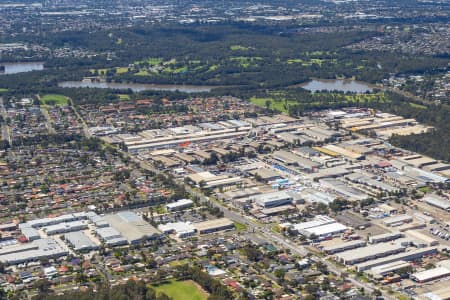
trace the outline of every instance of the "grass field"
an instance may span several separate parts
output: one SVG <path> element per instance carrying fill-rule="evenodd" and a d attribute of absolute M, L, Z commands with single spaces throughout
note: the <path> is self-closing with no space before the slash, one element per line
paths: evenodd
<path fill-rule="evenodd" d="M 252 97 L 251 99 L 250 97 L 250 102 L 256 105 L 261 107 L 266 108 L 266 100 L 270 101 L 270 108 L 282 112 L 288 112 L 288 108 L 290 104 L 297 104 L 297 102 L 295 101 L 287 100 L 287 104 L 285 100 L 275 101 L 274 99 L 270 98 L 260 98 Z"/>
<path fill-rule="evenodd" d="M 237 232 L 241 232 L 247 230 L 247 226 L 244 224 L 236 222 L 234 222 L 235 228 Z"/>
<path fill-rule="evenodd" d="M 158 292 L 163 292 L 174 300 L 205 300 L 208 298 L 208 294 L 199 287 L 195 282 L 190 280 L 186 281 L 174 281 L 156 286 L 151 286 Z"/>
<path fill-rule="evenodd" d="M 125 101 L 130 100 L 130 96 L 126 94 L 118 94 L 120 100 Z"/>
<path fill-rule="evenodd" d="M 159 65 L 159 64 L 164 61 L 163 60 L 162 58 L 148 58 L 146 59 L 141 61 L 137 61 L 133 63 L 136 64 L 141 64 L 146 63 L 150 65 L 151 66 Z"/>
<path fill-rule="evenodd" d="M 281 112 L 288 112 L 290 105 L 295 105 L 300 103 L 294 100 L 286 100 L 282 93 L 272 93 L 273 97 L 260 98 L 254 97 L 250 97 L 250 102 L 256 105 L 261 107 L 266 108 L 266 101 L 270 101 L 270 109 L 277 110 Z M 352 103 L 362 103 L 376 101 L 383 102 L 387 102 L 390 100 L 382 93 L 378 93 L 374 94 L 352 94 L 346 95 L 340 94 L 336 94 L 337 101 L 341 102 Z M 311 105 L 320 104 L 319 102 L 310 102 L 307 104 Z"/>
<path fill-rule="evenodd" d="M 68 103 L 68 99 L 66 96 L 57 94 L 49 94 L 45 95 L 40 99 L 43 104 L 50 105 L 67 105 Z"/>
<path fill-rule="evenodd" d="M 116 68 L 116 74 L 123 74 L 128 72 L 128 67 L 120 67 Z"/>
<path fill-rule="evenodd" d="M 410 102 L 409 101 L 409 105 L 412 107 L 420 109 L 427 109 L 427 107 L 423 105 L 418 104 Z"/>

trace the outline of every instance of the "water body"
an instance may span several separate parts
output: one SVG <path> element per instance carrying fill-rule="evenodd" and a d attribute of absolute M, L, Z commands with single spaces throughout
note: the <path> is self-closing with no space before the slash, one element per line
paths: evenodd
<path fill-rule="evenodd" d="M 43 70 L 44 68 L 44 63 L 42 62 L 18 62 L 14 63 L 0 63 L 0 74 L 14 74 L 27 72 L 39 70 Z"/>
<path fill-rule="evenodd" d="M 364 93 L 373 91 L 372 87 L 365 83 L 352 80 L 342 80 L 340 79 L 336 80 L 332 80 L 316 79 L 307 83 L 299 85 L 303 88 L 313 92 L 319 92 L 324 90 L 329 91 L 336 91 L 358 93 Z"/>
<path fill-rule="evenodd" d="M 125 83 L 94 82 L 88 81 L 67 81 L 57 84 L 61 87 L 66 88 L 91 88 L 114 89 L 130 89 L 135 92 L 148 91 L 146 90 L 169 91 L 178 91 L 188 93 L 209 92 L 217 86 L 204 86 L 188 85 L 154 84 L 147 84 Z"/>

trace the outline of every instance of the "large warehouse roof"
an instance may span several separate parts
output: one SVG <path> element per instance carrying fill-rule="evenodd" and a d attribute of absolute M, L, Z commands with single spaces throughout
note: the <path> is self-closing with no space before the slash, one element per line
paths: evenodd
<path fill-rule="evenodd" d="M 159 235 L 161 231 L 159 231 L 140 217 L 134 213 L 130 211 L 126 211 L 115 214 L 105 216 L 105 218 L 112 227 L 119 231 L 121 235 L 125 237 L 129 243 L 135 243 L 140 241 L 145 238 L 149 238 L 155 235 Z"/>
<path fill-rule="evenodd" d="M 343 252 L 337 255 L 340 260 L 347 261 L 362 261 L 384 256 L 387 254 L 397 251 L 404 251 L 404 247 L 396 243 L 381 243 Z"/>
<path fill-rule="evenodd" d="M 444 267 L 438 267 L 431 269 L 420 272 L 415 273 L 411 275 L 413 279 L 414 279 L 419 282 L 424 282 L 443 277 L 448 276 L 450 275 L 450 270 Z"/>
<path fill-rule="evenodd" d="M 69 252 L 60 245 L 52 238 L 45 239 L 39 239 L 32 242 L 33 247 L 30 247 L 30 244 L 25 244 L 21 247 L 15 247 L 13 252 L 7 253 L 9 254 L 0 255 L 0 261 L 5 263 L 12 264 L 18 264 L 29 261 L 33 261 L 45 258 L 53 258 L 63 256 L 68 254 Z"/>

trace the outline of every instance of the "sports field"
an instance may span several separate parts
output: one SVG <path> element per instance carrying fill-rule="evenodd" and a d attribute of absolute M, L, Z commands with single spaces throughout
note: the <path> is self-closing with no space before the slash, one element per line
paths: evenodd
<path fill-rule="evenodd" d="M 50 105 L 67 105 L 68 103 L 68 99 L 66 96 L 57 94 L 48 94 L 41 97 L 41 101 L 43 104 Z"/>
<path fill-rule="evenodd" d="M 158 292 L 162 292 L 175 300 L 206 300 L 209 294 L 202 290 L 198 284 L 191 280 L 185 281 L 171 281 L 171 282 L 155 286 L 151 286 Z"/>

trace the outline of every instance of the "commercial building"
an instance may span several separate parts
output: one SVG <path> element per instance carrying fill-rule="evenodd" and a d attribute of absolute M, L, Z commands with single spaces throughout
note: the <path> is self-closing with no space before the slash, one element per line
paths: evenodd
<path fill-rule="evenodd" d="M 335 222 L 335 223 L 328 224 L 309 228 L 300 231 L 301 234 L 304 235 L 309 238 L 316 236 L 319 240 L 320 239 L 337 235 L 338 234 L 342 233 L 348 229 L 348 227 L 340 223 Z"/>
<path fill-rule="evenodd" d="M 327 150 L 331 151 L 338 154 L 340 156 L 342 156 L 351 160 L 359 160 L 364 159 L 365 156 L 359 153 L 351 151 L 336 145 L 331 144 L 321 147 Z"/>
<path fill-rule="evenodd" d="M 386 226 L 393 227 L 402 225 L 405 223 L 409 223 L 413 221 L 413 217 L 405 214 L 402 215 L 399 215 L 387 218 L 383 220 L 383 224 Z"/>
<path fill-rule="evenodd" d="M 0 250 L 0 261 L 3 263 L 10 264 L 12 265 L 41 260 L 42 259 L 54 259 L 59 257 L 68 255 L 69 253 L 67 249 L 65 249 L 52 238 L 48 238 L 44 239 L 38 239 L 30 243 L 14 245 L 15 246 L 5 247 Z"/>
<path fill-rule="evenodd" d="M 289 205 L 285 205 L 268 208 L 261 209 L 261 212 L 262 216 L 266 217 L 267 216 L 272 216 L 277 215 L 291 211 L 296 211 L 296 210 L 295 206 L 288 204 Z"/>
<path fill-rule="evenodd" d="M 378 243 L 387 242 L 400 238 L 404 236 L 403 233 L 399 232 L 390 232 L 388 233 L 371 236 L 369 236 L 369 243 L 374 244 Z"/>
<path fill-rule="evenodd" d="M 53 225 L 70 222 L 81 220 L 86 220 L 93 217 L 98 215 L 94 212 L 90 211 L 88 212 L 81 212 L 69 214 L 66 214 L 51 218 L 44 218 L 27 221 L 26 223 L 19 224 L 19 228 L 25 227 L 40 228 Z"/>
<path fill-rule="evenodd" d="M 442 197 L 435 195 L 426 195 L 422 200 L 426 203 L 428 204 L 439 208 L 450 212 L 450 201 Z"/>
<path fill-rule="evenodd" d="M 194 143 L 198 143 L 216 140 L 220 140 L 241 137 L 247 135 L 251 128 L 249 125 L 244 127 L 234 128 L 210 131 L 202 130 L 184 130 L 186 128 L 179 130 L 176 128 L 171 128 L 171 132 L 158 130 L 154 131 L 150 130 L 142 132 L 139 135 L 143 137 L 137 141 L 124 142 L 129 152 L 137 152 L 143 150 L 150 150 L 172 148 L 180 145 Z"/>
<path fill-rule="evenodd" d="M 336 198 L 336 197 L 328 193 L 323 192 L 312 188 L 306 188 L 300 192 L 300 196 L 305 202 L 314 203 L 322 203 L 326 205 L 328 205 L 333 202 Z"/>
<path fill-rule="evenodd" d="M 292 228 L 297 231 L 300 232 L 307 229 L 311 228 L 325 225 L 329 224 L 333 224 L 337 222 L 334 219 L 329 217 L 325 215 L 316 215 L 313 220 L 296 224 L 292 225 Z"/>
<path fill-rule="evenodd" d="M 261 194 L 261 192 L 256 188 L 245 188 L 247 189 L 242 189 L 230 191 L 225 192 L 218 195 L 219 198 L 226 201 L 232 201 L 238 199 L 245 198 Z"/>
<path fill-rule="evenodd" d="M 287 165 L 293 165 L 297 166 L 301 169 L 308 172 L 311 172 L 321 166 L 321 164 L 295 154 L 289 151 L 284 150 L 280 150 L 278 151 L 277 151 L 272 154 L 273 158 Z"/>
<path fill-rule="evenodd" d="M 21 226 L 20 229 L 23 236 L 30 242 L 41 238 L 39 233 L 35 228 L 26 226 Z"/>
<path fill-rule="evenodd" d="M 180 199 L 175 202 L 167 204 L 166 207 L 167 211 L 171 212 L 174 211 L 182 210 L 186 208 L 192 207 L 194 204 L 194 202 L 192 200 L 188 199 Z"/>
<path fill-rule="evenodd" d="M 96 215 L 89 218 L 90 222 L 94 224 L 97 228 L 100 228 L 109 227 L 109 223 L 101 216 Z"/>
<path fill-rule="evenodd" d="M 145 221 L 139 216 L 133 212 L 129 211 L 123 211 L 116 214 L 106 215 L 105 218 L 111 226 L 119 232 L 121 236 L 125 237 L 129 244 L 134 244 L 150 239 L 160 238 L 161 232 Z"/>
<path fill-rule="evenodd" d="M 348 174 L 352 173 L 353 172 L 347 169 L 343 166 L 336 166 L 328 168 L 324 169 L 320 169 L 317 173 L 310 174 L 311 179 L 315 181 L 326 178 L 333 178 L 342 177 Z"/>
<path fill-rule="evenodd" d="M 333 245 L 325 247 L 322 249 L 325 253 L 330 254 L 338 253 L 341 252 L 357 248 L 362 247 L 366 245 L 366 242 L 362 240 L 355 240 L 347 242 L 336 245 Z"/>
<path fill-rule="evenodd" d="M 431 269 L 420 272 L 413 273 L 411 276 L 412 279 L 420 283 L 422 283 L 430 281 L 441 278 L 446 277 L 450 275 L 450 270 L 444 267 L 438 267 Z"/>
<path fill-rule="evenodd" d="M 176 222 L 172 223 L 162 224 L 158 226 L 158 229 L 162 232 L 166 234 L 170 234 L 174 233 L 179 238 L 186 238 L 190 236 L 192 236 L 196 234 L 196 229 L 191 223 L 187 222 Z"/>
<path fill-rule="evenodd" d="M 325 179 L 320 179 L 319 181 L 323 187 L 324 187 L 331 190 L 340 196 L 341 196 L 351 201 L 360 201 L 368 198 L 367 194 L 361 191 L 349 186 L 345 183 L 342 181 L 331 178 L 327 178 Z"/>
<path fill-rule="evenodd" d="M 52 235 L 81 230 L 89 228 L 88 227 L 88 225 L 87 221 L 74 221 L 70 222 L 66 222 L 43 227 L 44 232 L 45 231 L 47 235 Z"/>
<path fill-rule="evenodd" d="M 278 191 L 280 192 L 274 192 L 265 194 L 257 195 L 250 198 L 259 206 L 265 208 L 275 207 L 292 203 L 293 197 L 286 192 L 282 191 Z"/>
<path fill-rule="evenodd" d="M 372 188 L 378 189 L 378 190 L 391 193 L 399 191 L 399 188 L 394 187 L 381 181 L 379 181 L 368 176 L 363 174 L 353 173 L 352 174 L 346 175 L 345 178 L 355 183 L 362 184 Z"/>
<path fill-rule="evenodd" d="M 104 227 L 102 228 L 97 228 L 95 231 L 96 235 L 99 237 L 102 242 L 111 247 L 116 246 L 126 245 L 127 244 L 127 240 L 120 234 L 120 232 L 115 229 L 111 227 Z"/>
<path fill-rule="evenodd" d="M 387 256 L 405 251 L 405 247 L 396 243 L 381 243 L 343 252 L 336 255 L 336 259 L 340 262 L 346 265 L 352 265 L 363 262 Z"/>
<path fill-rule="evenodd" d="M 283 178 L 281 175 L 281 174 L 274 170 L 269 168 L 260 168 L 253 170 L 249 171 L 250 174 L 256 177 L 262 181 L 267 183 L 270 182 Z"/>
<path fill-rule="evenodd" d="M 222 218 L 220 219 L 210 220 L 193 224 L 199 234 L 206 234 L 225 230 L 234 229 L 234 223 L 228 219 L 226 218 Z"/>
<path fill-rule="evenodd" d="M 390 263 L 400 261 L 412 261 L 420 259 L 425 256 L 432 255 L 437 253 L 437 247 L 433 246 L 434 247 L 429 247 L 396 254 L 364 262 L 356 265 L 356 270 L 360 272 L 363 271 L 368 270 L 372 268 Z"/>
<path fill-rule="evenodd" d="M 432 216 L 426 215 L 422 213 L 418 212 L 415 212 L 413 216 L 419 221 L 428 224 L 432 224 L 436 222 L 436 221 Z"/>
<path fill-rule="evenodd" d="M 76 232 L 65 233 L 64 238 L 65 242 L 69 244 L 72 249 L 79 252 L 90 251 L 98 249 L 98 245 L 97 245 L 85 234 L 81 231 L 74 231 Z"/>
<path fill-rule="evenodd" d="M 379 278 L 385 275 L 390 273 L 401 269 L 410 267 L 412 265 L 411 264 L 405 261 L 401 260 L 398 261 L 397 261 L 374 267 L 369 270 L 365 271 L 371 274 L 372 274 L 374 278 Z"/>
<path fill-rule="evenodd" d="M 442 176 L 417 168 L 409 166 L 406 166 L 402 168 L 406 175 L 414 179 L 419 182 L 426 184 L 435 184 L 444 183 L 442 184 L 450 183 L 450 178 L 449 178 Z"/>
<path fill-rule="evenodd" d="M 212 188 L 216 188 L 236 185 L 242 182 L 242 178 L 229 175 L 216 175 L 206 171 L 207 172 L 201 172 L 193 174 L 187 176 L 188 180 L 194 183 L 198 186 L 205 189 Z"/>
<path fill-rule="evenodd" d="M 449 300 L 450 298 L 450 287 L 444 287 L 439 289 L 432 291 L 434 292 L 428 292 L 421 295 L 419 296 L 422 296 L 418 299 L 425 300 Z"/>
<path fill-rule="evenodd" d="M 439 244 L 439 241 L 427 235 L 415 230 L 409 230 L 404 233 L 414 239 L 413 244 L 416 244 L 417 247 L 429 247 L 434 246 Z"/>

